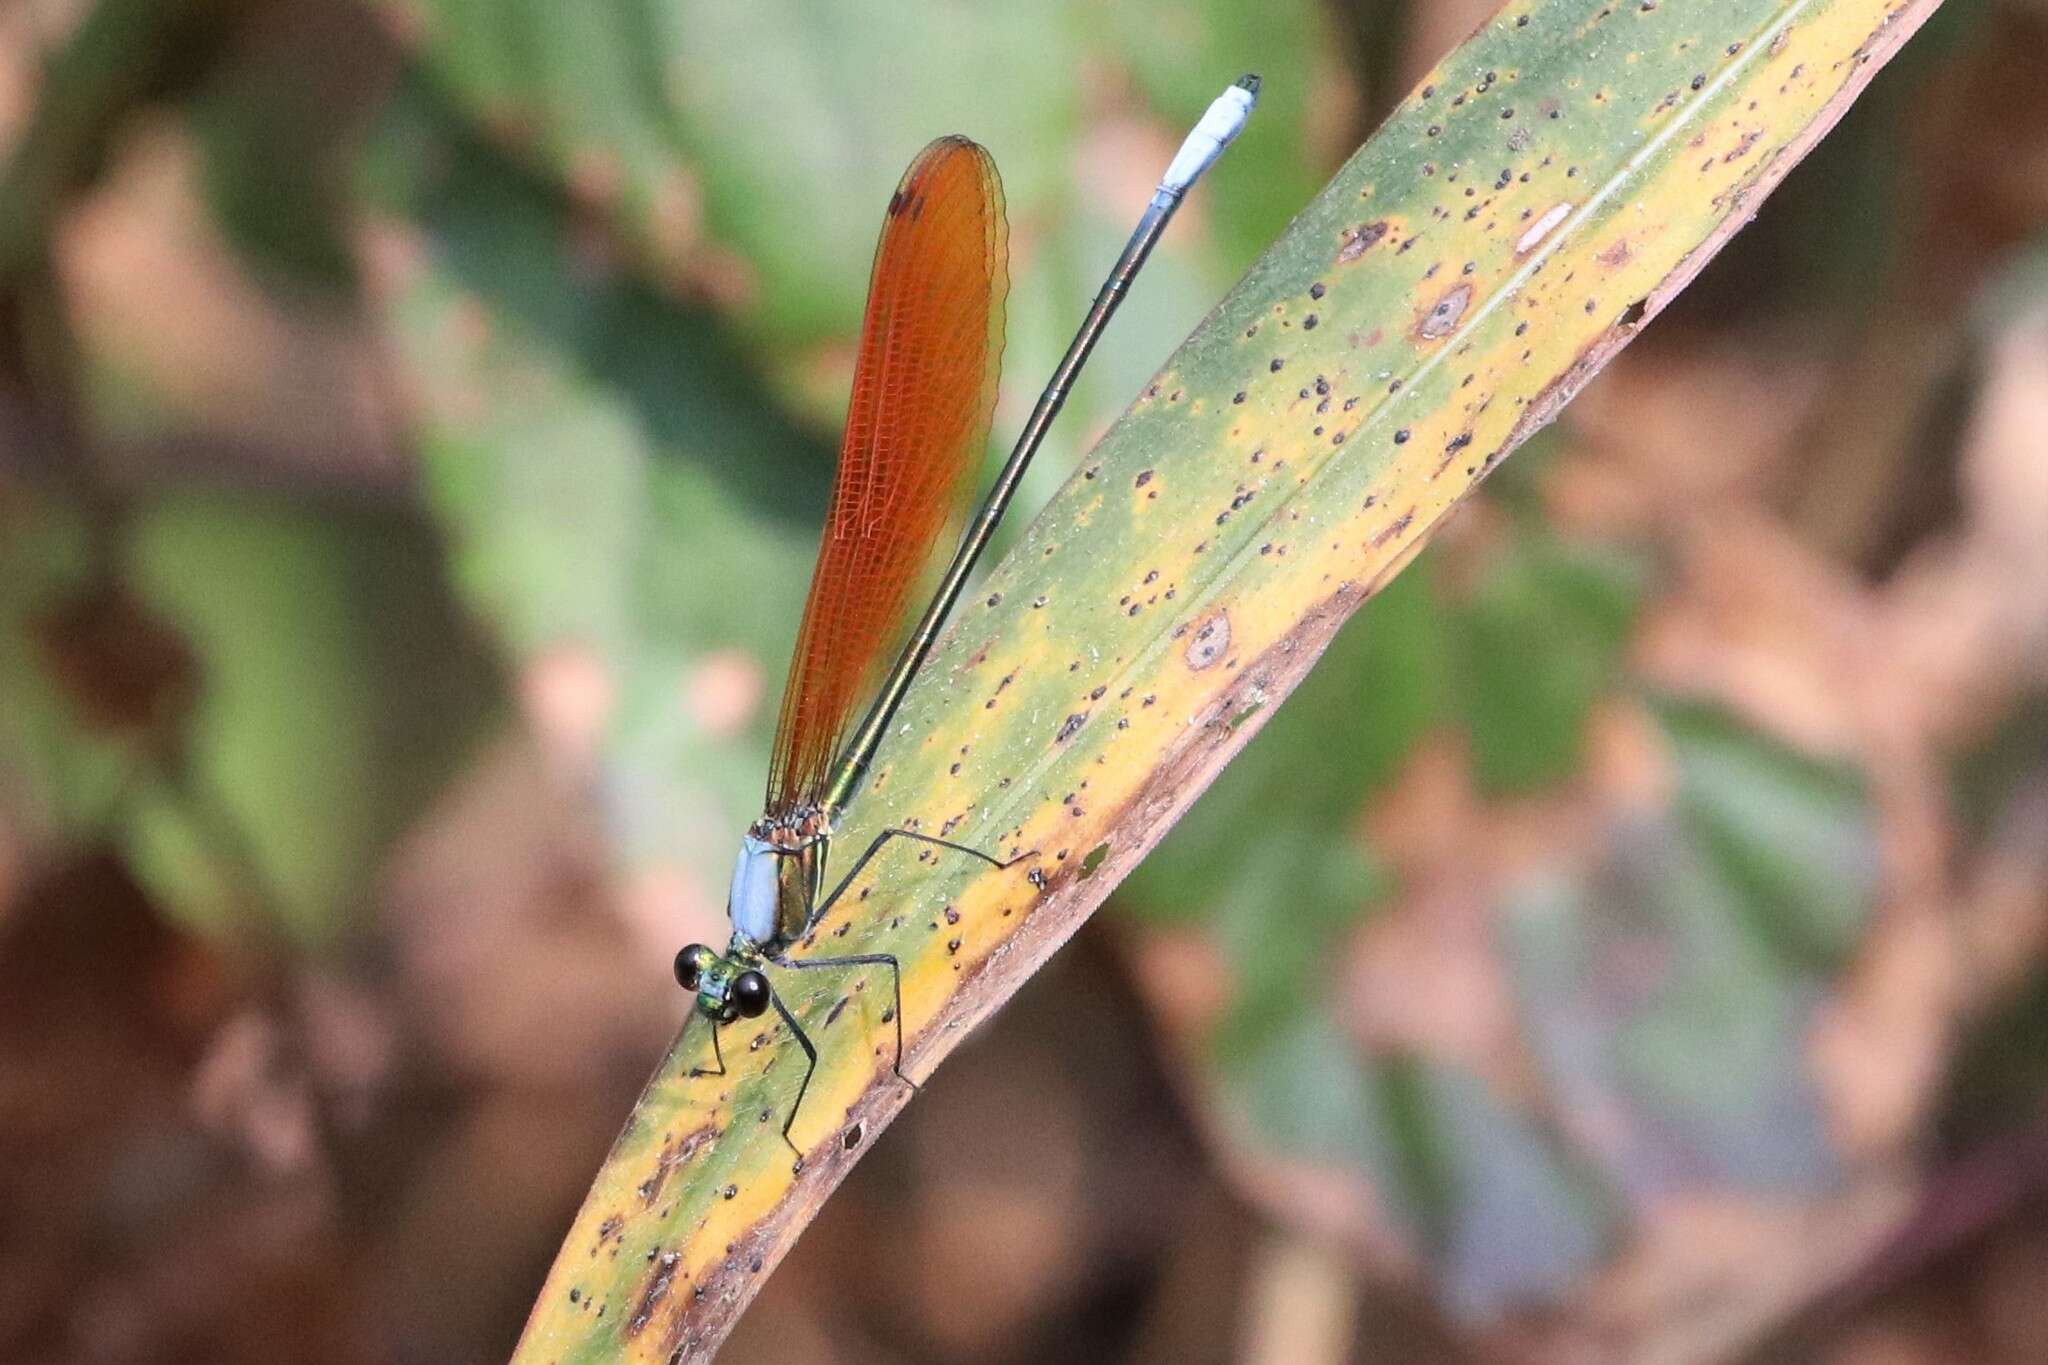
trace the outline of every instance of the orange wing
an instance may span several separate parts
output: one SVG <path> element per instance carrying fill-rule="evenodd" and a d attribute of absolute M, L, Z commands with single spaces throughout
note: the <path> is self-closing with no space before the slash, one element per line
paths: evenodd
<path fill-rule="evenodd" d="M 854 712 L 902 628 L 906 602 L 985 447 L 994 404 L 1007 282 L 1007 233 L 999 178 L 987 151 L 961 136 L 934 140 L 910 165 L 890 202 L 876 255 L 835 486 L 782 706 L 769 778 L 767 812 L 772 817 L 816 803 Z"/>

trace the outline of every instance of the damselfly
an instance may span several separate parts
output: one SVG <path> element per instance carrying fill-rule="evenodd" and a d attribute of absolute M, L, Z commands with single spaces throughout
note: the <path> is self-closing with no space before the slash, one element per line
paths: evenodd
<path fill-rule="evenodd" d="M 962 136 L 938 138 L 914 159 L 891 198 L 877 249 L 835 485 L 780 713 L 764 814 L 744 836 L 729 892 L 730 940 L 723 955 L 696 943 L 678 952 L 674 974 L 713 1026 L 714 1076 L 726 1073 L 718 1032 L 724 1024 L 776 1010 L 807 1057 L 807 1067 L 781 1131 L 785 1142 L 817 1065 L 817 1050 L 763 970 L 888 969 L 892 978 L 896 1076 L 904 1080 L 900 966 L 888 953 L 799 958 L 790 955 L 891 839 L 914 840 L 1001 867 L 1011 865 L 981 850 L 901 827 L 879 832 L 827 894 L 824 890 L 828 850 L 841 814 L 860 786 L 882 738 L 1087 357 L 1188 190 L 1242 128 L 1255 102 L 1259 79 L 1248 74 L 1213 102 L 1177 153 L 967 529 L 937 588 L 850 739 L 843 738 L 867 682 L 896 633 L 911 592 L 986 441 L 994 405 L 1007 277 L 1007 231 L 999 179 L 987 151 Z"/>

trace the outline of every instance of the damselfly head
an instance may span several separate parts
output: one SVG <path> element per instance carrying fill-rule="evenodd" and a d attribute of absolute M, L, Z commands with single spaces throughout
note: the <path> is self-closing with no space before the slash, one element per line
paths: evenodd
<path fill-rule="evenodd" d="M 674 972 L 679 985 L 696 994 L 698 1011 L 717 1023 L 729 1023 L 740 1017 L 757 1018 L 766 1012 L 772 1000 L 772 987 L 762 972 L 722 957 L 704 944 L 692 944 L 680 951 L 675 959 Z"/>

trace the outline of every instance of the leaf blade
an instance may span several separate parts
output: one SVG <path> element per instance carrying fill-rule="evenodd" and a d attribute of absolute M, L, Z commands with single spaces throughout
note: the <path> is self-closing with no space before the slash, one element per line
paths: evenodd
<path fill-rule="evenodd" d="M 1431 95 L 1412 97 L 1201 327 L 1041 516 L 958 621 L 913 693 L 843 836 L 850 847 L 908 818 L 995 851 L 1035 851 L 1029 871 L 982 875 L 894 853 L 876 862 L 874 903 L 825 929 L 834 951 L 890 951 L 902 958 L 913 1075 L 939 1058 L 1066 938 L 1299 681 L 1341 622 L 1412 557 L 1432 527 L 1507 453 L 1541 425 L 1689 279 L 1935 6 L 1930 0 L 1749 0 L 1710 7 L 1609 7 L 1541 0 L 1508 8 L 1433 73 Z M 812 1161 L 793 1178 L 772 1126 L 758 1121 L 794 1088 L 771 1034 L 719 1089 L 689 1083 L 686 1072 L 709 1054 L 693 1031 L 671 1052 L 598 1180 L 530 1321 L 521 1359 L 658 1359 L 709 1351 L 853 1157 L 902 1104 L 871 1018 L 859 1038 L 867 1059 L 849 1066 L 842 1018 L 796 1131 Z M 1588 24 L 1641 23 L 1598 70 L 1611 84 L 1587 88 Z M 1547 143 L 1526 125 L 1563 124 L 1567 101 L 1576 114 L 1569 139 Z M 837 1003 L 830 991 L 797 1004 L 812 1027 Z"/>

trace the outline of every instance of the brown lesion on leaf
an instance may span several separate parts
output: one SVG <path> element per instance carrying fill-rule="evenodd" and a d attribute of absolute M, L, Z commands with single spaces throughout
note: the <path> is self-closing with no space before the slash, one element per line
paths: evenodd
<path fill-rule="evenodd" d="M 1218 612 L 1200 625 L 1184 651 L 1184 660 L 1191 671 L 1202 671 L 1214 665 L 1223 655 L 1228 648 L 1231 636 L 1230 622 L 1226 613 Z"/>
<path fill-rule="evenodd" d="M 1596 258 L 1600 264 L 1613 268 L 1618 268 L 1625 265 L 1633 259 L 1634 253 L 1627 239 L 1623 236 L 1599 253 Z"/>
<path fill-rule="evenodd" d="M 1412 507 L 1387 526 L 1373 535 L 1370 541 L 1371 548 L 1376 550 L 1380 549 L 1407 530 L 1414 520 L 1416 509 Z"/>
<path fill-rule="evenodd" d="M 656 1202 L 670 1174 L 693 1156 L 705 1140 L 712 1135 L 712 1127 L 706 1124 L 680 1137 L 672 1134 L 666 1139 L 657 1157 L 654 1171 L 635 1190 L 645 1207 L 651 1208 Z"/>
<path fill-rule="evenodd" d="M 1347 264 L 1356 261 L 1386 236 L 1391 229 L 1388 220 L 1382 219 L 1367 223 L 1363 223 L 1345 231 L 1335 260 L 1339 264 Z"/>
<path fill-rule="evenodd" d="M 1470 446 L 1474 438 L 1472 431 L 1468 428 L 1452 438 L 1447 444 L 1438 464 L 1430 476 L 1432 481 L 1443 474 L 1461 451 Z"/>
<path fill-rule="evenodd" d="M 647 1281 L 625 1326 L 625 1332 L 628 1337 L 636 1336 L 645 1328 L 657 1309 L 669 1295 L 681 1258 L 678 1252 L 671 1250 L 657 1254 L 652 1260 Z"/>
<path fill-rule="evenodd" d="M 1414 329 L 1415 335 L 1422 340 L 1437 340 L 1451 333 L 1470 305 L 1474 292 L 1472 284 L 1464 283 L 1452 288 L 1439 297 L 1419 319 Z"/>

